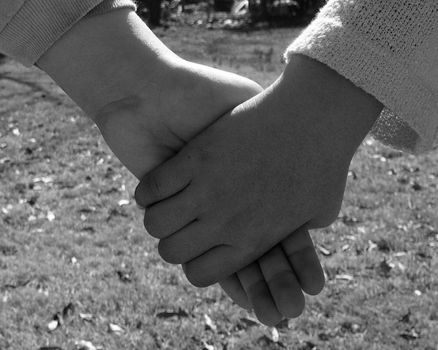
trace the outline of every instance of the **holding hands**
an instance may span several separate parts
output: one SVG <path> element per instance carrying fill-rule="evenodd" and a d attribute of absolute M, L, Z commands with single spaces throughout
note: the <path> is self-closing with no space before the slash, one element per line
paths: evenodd
<path fill-rule="evenodd" d="M 379 104 L 371 97 L 323 65 L 305 57 L 296 56 L 284 73 L 273 85 L 257 96 L 235 108 L 183 148 L 176 156 L 146 175 L 137 188 L 136 197 L 139 204 L 146 208 L 145 225 L 149 233 L 160 239 L 159 252 L 167 262 L 184 265 L 186 275 L 195 286 L 206 286 L 221 280 L 255 260 L 303 225 L 313 228 L 327 226 L 336 218 L 341 205 L 349 164 L 356 149 L 370 128 L 379 112 Z"/>
<path fill-rule="evenodd" d="M 37 64 L 48 72 L 95 122 L 109 146 L 125 166 L 138 178 L 143 177 L 136 191 L 136 201 L 145 209 L 145 226 L 151 235 L 160 239 L 159 252 L 166 261 L 182 265 L 189 280 L 196 286 L 205 286 L 218 282 L 236 303 L 246 308 L 252 307 L 263 324 L 274 325 L 284 317 L 296 317 L 302 312 L 304 305 L 303 291 L 309 294 L 318 294 L 324 285 L 324 276 L 307 229 L 329 225 L 336 217 L 341 204 L 349 163 L 356 149 L 378 115 L 380 106 L 374 99 L 323 65 L 304 57 L 296 56 L 279 79 L 263 93 L 257 84 L 240 76 L 185 61 L 166 48 L 132 11 L 124 10 L 82 20 L 48 51 Z"/>

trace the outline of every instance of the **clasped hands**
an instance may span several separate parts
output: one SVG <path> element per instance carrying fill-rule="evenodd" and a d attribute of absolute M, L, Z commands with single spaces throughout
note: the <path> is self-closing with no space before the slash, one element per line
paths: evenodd
<path fill-rule="evenodd" d="M 365 135 L 357 130 L 353 121 L 337 123 L 331 117 L 330 104 L 340 102 L 331 100 L 316 104 L 312 95 L 323 96 L 325 87 L 311 81 L 299 85 L 316 72 L 324 78 L 336 79 L 336 73 L 305 57 L 295 57 L 281 77 L 269 88 L 233 109 L 188 143 L 173 157 L 144 176 L 136 190 L 136 201 L 145 208 L 144 223 L 148 232 L 160 240 L 158 250 L 163 259 L 174 264 L 182 264 L 187 277 L 193 285 L 203 287 L 219 282 L 224 290 L 241 306 L 254 308 L 258 319 L 268 325 L 275 325 L 284 317 L 296 317 L 302 312 L 304 305 L 303 291 L 309 294 L 319 294 L 324 284 L 324 276 L 307 229 L 327 226 L 337 218 L 342 200 L 349 163 L 355 150 Z M 341 100 L 350 83 L 344 82 L 335 93 Z M 343 109 L 344 116 L 357 113 L 358 105 Z"/>
<path fill-rule="evenodd" d="M 275 325 L 284 317 L 297 317 L 304 308 L 304 293 L 317 294 L 323 287 L 325 278 L 307 229 L 327 226 L 336 218 L 341 204 L 350 161 L 356 149 L 372 125 L 382 107 L 373 98 L 321 63 L 300 55 L 293 56 L 278 80 L 264 91 L 255 83 L 240 76 L 183 60 L 164 46 L 132 11 L 117 11 L 81 21 L 49 50 L 38 63 L 78 104 L 95 122 L 109 146 L 122 163 L 141 181 L 134 194 L 139 205 L 145 208 L 144 221 L 147 232 L 159 239 L 158 252 L 168 262 L 182 265 L 187 278 L 196 286 L 206 286 L 218 282 L 227 294 L 240 306 L 253 309 L 260 321 L 268 325 Z"/>
<path fill-rule="evenodd" d="M 141 179 L 135 194 L 138 204 L 145 209 L 144 222 L 147 231 L 159 240 L 158 250 L 163 259 L 174 264 L 181 264 L 189 281 L 196 286 L 203 287 L 218 282 L 231 298 L 242 307 L 253 308 L 259 320 L 268 325 L 275 325 L 284 317 L 291 318 L 300 315 L 304 307 L 304 293 L 318 294 L 324 286 L 324 275 L 307 229 L 328 226 L 337 216 L 342 200 L 349 163 L 357 146 L 365 135 L 356 129 L 358 122 L 347 118 L 360 112 L 361 104 L 346 104 L 341 122 L 336 122 L 339 110 L 329 110 L 332 103 L 341 103 L 350 83 L 336 84 L 338 90 L 330 92 L 334 98 L 315 102 L 315 96 L 328 96 L 324 88 L 332 90 L 331 86 L 322 86 L 309 78 L 316 73 L 324 79 L 335 79 L 337 74 L 309 58 L 296 56 L 279 79 L 266 90 L 246 100 L 260 90 L 253 82 L 238 76 L 191 63 L 184 63 L 181 78 L 176 68 L 171 79 L 176 87 L 192 82 L 189 89 L 166 90 L 173 98 L 148 94 L 115 102 L 101 111 L 95 120 L 110 147 L 128 168 Z M 158 101 L 163 101 L 153 113 L 145 113 Z M 231 108 L 230 112 L 220 115 Z"/>

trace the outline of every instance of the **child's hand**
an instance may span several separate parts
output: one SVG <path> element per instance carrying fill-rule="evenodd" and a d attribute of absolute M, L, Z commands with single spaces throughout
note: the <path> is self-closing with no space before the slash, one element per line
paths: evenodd
<path fill-rule="evenodd" d="M 237 107 L 192 141 L 173 158 L 146 175 L 137 188 L 136 199 L 141 206 L 146 207 L 145 226 L 150 234 L 160 239 L 159 252 L 167 262 L 184 264 L 187 277 L 194 285 L 203 286 L 218 282 L 261 256 L 305 223 L 311 228 L 329 225 L 337 216 L 342 200 L 349 164 L 354 153 L 380 112 L 381 106 L 376 100 L 322 64 L 304 57 L 297 57 L 287 67 L 286 71 L 274 85 L 252 99 Z"/>
<path fill-rule="evenodd" d="M 261 91 L 261 87 L 253 81 L 238 75 L 209 67 L 177 59 L 158 75 L 149 76 L 144 85 L 139 87 L 136 92 L 106 106 L 99 111 L 93 118 L 110 148 L 124 165 L 139 179 L 149 171 L 169 158 L 182 148 L 186 143 L 232 108 L 255 95 Z"/>
<path fill-rule="evenodd" d="M 186 142 L 231 108 L 258 93 L 261 89 L 257 84 L 243 77 L 187 62 L 181 59 L 164 46 L 132 11 L 119 10 L 104 15 L 83 19 L 50 48 L 37 64 L 50 75 L 78 104 L 96 123 L 110 146 L 123 163 L 138 177 L 143 175 L 180 149 Z M 286 261 L 288 257 L 280 256 L 276 257 Z M 255 304 L 254 298 L 250 296 L 250 300 Z"/>
<path fill-rule="evenodd" d="M 324 275 L 311 239 L 307 230 L 303 227 L 296 231 L 275 247 L 255 262 L 246 267 L 219 283 L 224 291 L 240 306 L 247 309 L 254 309 L 257 318 L 263 323 L 269 326 L 273 326 L 279 323 L 281 319 L 298 317 L 303 311 L 305 303 L 303 292 L 314 296 L 321 291 L 324 285 Z"/>
<path fill-rule="evenodd" d="M 126 167 L 139 178 L 174 154 L 183 147 L 185 143 L 208 126 L 229 109 L 248 99 L 260 91 L 259 87 L 251 81 L 236 75 L 196 64 L 186 62 L 173 70 L 168 82 L 164 76 L 158 88 L 148 89 L 148 85 L 135 96 L 110 104 L 96 115 L 95 120 L 109 146 Z M 310 294 L 318 294 L 323 287 L 324 277 L 316 253 L 307 230 L 299 230 L 292 234 L 280 245 L 274 248 L 266 255 L 221 283 L 222 288 L 241 306 L 252 305 L 260 321 L 268 325 L 275 325 L 284 317 L 298 317 L 304 308 L 304 299 L 302 290 Z"/>

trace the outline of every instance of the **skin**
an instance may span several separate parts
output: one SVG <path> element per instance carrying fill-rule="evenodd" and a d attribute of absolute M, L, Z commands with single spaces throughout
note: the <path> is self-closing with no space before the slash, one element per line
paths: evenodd
<path fill-rule="evenodd" d="M 96 123 L 109 146 L 122 163 L 139 179 L 179 151 L 185 144 L 229 110 L 260 92 L 260 86 L 248 79 L 229 73 L 183 60 L 164 46 L 131 10 L 119 10 L 104 15 L 82 20 L 58 41 L 38 62 L 38 66 L 47 72 L 87 114 Z M 232 271 L 222 279 L 221 286 L 235 302 L 243 307 L 254 309 L 261 322 L 270 325 L 276 324 L 284 317 L 297 317 L 304 308 L 303 290 L 311 295 L 320 292 L 324 284 L 323 272 L 307 229 L 303 227 L 257 261 L 251 261 L 238 272 Z"/>
<path fill-rule="evenodd" d="M 276 82 L 260 94 L 238 106 L 190 142 L 174 157 L 147 174 L 136 189 L 136 200 L 148 209 L 145 214 L 145 226 L 149 233 L 160 240 L 159 253 L 166 261 L 177 264 L 184 264 L 187 277 L 195 286 L 206 286 L 219 281 L 263 255 L 301 226 L 312 228 L 328 226 L 336 219 L 341 205 L 349 166 L 354 153 L 375 121 L 382 108 L 378 101 L 326 66 L 305 56 L 296 55 Z"/>

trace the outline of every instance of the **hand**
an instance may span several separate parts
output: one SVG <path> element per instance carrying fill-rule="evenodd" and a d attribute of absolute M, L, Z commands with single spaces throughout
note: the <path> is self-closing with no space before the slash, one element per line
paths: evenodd
<path fill-rule="evenodd" d="M 105 15 L 82 20 L 47 52 L 37 64 L 51 75 L 96 123 L 110 146 L 119 158 L 138 178 L 181 148 L 184 143 L 210 124 L 220 115 L 260 91 L 260 87 L 252 81 L 239 76 L 185 61 L 176 56 L 161 43 L 136 15 L 128 11 L 116 11 Z M 323 283 L 323 277 L 318 260 L 309 257 L 309 268 L 319 271 L 319 280 L 312 284 L 300 281 L 302 290 L 321 290 Z M 282 315 L 292 317 L 304 304 L 297 298 L 295 311 L 289 313 L 290 305 L 277 302 Z M 278 312 L 272 298 L 270 309 L 263 312 L 262 318 L 274 323 Z M 248 281 L 247 274 L 240 272 L 241 280 L 245 288 L 257 291 Z M 234 280 L 230 277 L 222 284 L 229 294 L 232 290 Z M 249 298 L 258 313 L 260 303 L 251 296 L 251 291 Z M 277 294 L 297 292 L 291 288 L 278 289 Z M 259 281 L 258 286 L 265 286 L 262 274 L 254 275 Z M 277 258 L 287 261 L 282 251 L 277 250 Z M 275 270 L 277 266 L 273 265 L 271 271 L 285 273 L 284 264 L 281 271 Z M 261 265 L 269 269 L 269 260 Z M 307 245 L 311 247 L 312 243 L 308 235 Z M 238 295 L 248 299 L 244 291 Z M 288 266 L 289 274 L 293 275 L 292 267 Z M 241 303 L 242 299 L 237 298 L 236 302 Z M 268 283 L 272 291 L 273 283 Z"/>
<path fill-rule="evenodd" d="M 246 309 L 253 309 L 259 321 L 269 326 L 275 326 L 284 318 L 292 318 L 297 317 L 302 313 L 305 303 L 303 292 L 312 295 L 318 294 L 324 286 L 324 275 L 308 231 L 305 227 L 301 227 L 275 247 L 255 262 L 220 282 L 221 287 L 237 304 Z"/>
<path fill-rule="evenodd" d="M 380 112 L 381 106 L 376 100 L 322 64 L 302 56 L 296 56 L 284 73 L 270 88 L 234 109 L 191 142 L 177 155 L 145 176 L 136 190 L 136 199 L 141 206 L 146 207 L 145 226 L 150 234 L 160 239 L 159 252 L 164 259 L 172 263 L 184 264 L 187 277 L 196 286 L 206 286 L 221 280 L 259 257 L 305 223 L 311 228 L 329 225 L 337 216 L 342 200 L 349 163 L 354 153 Z"/>

